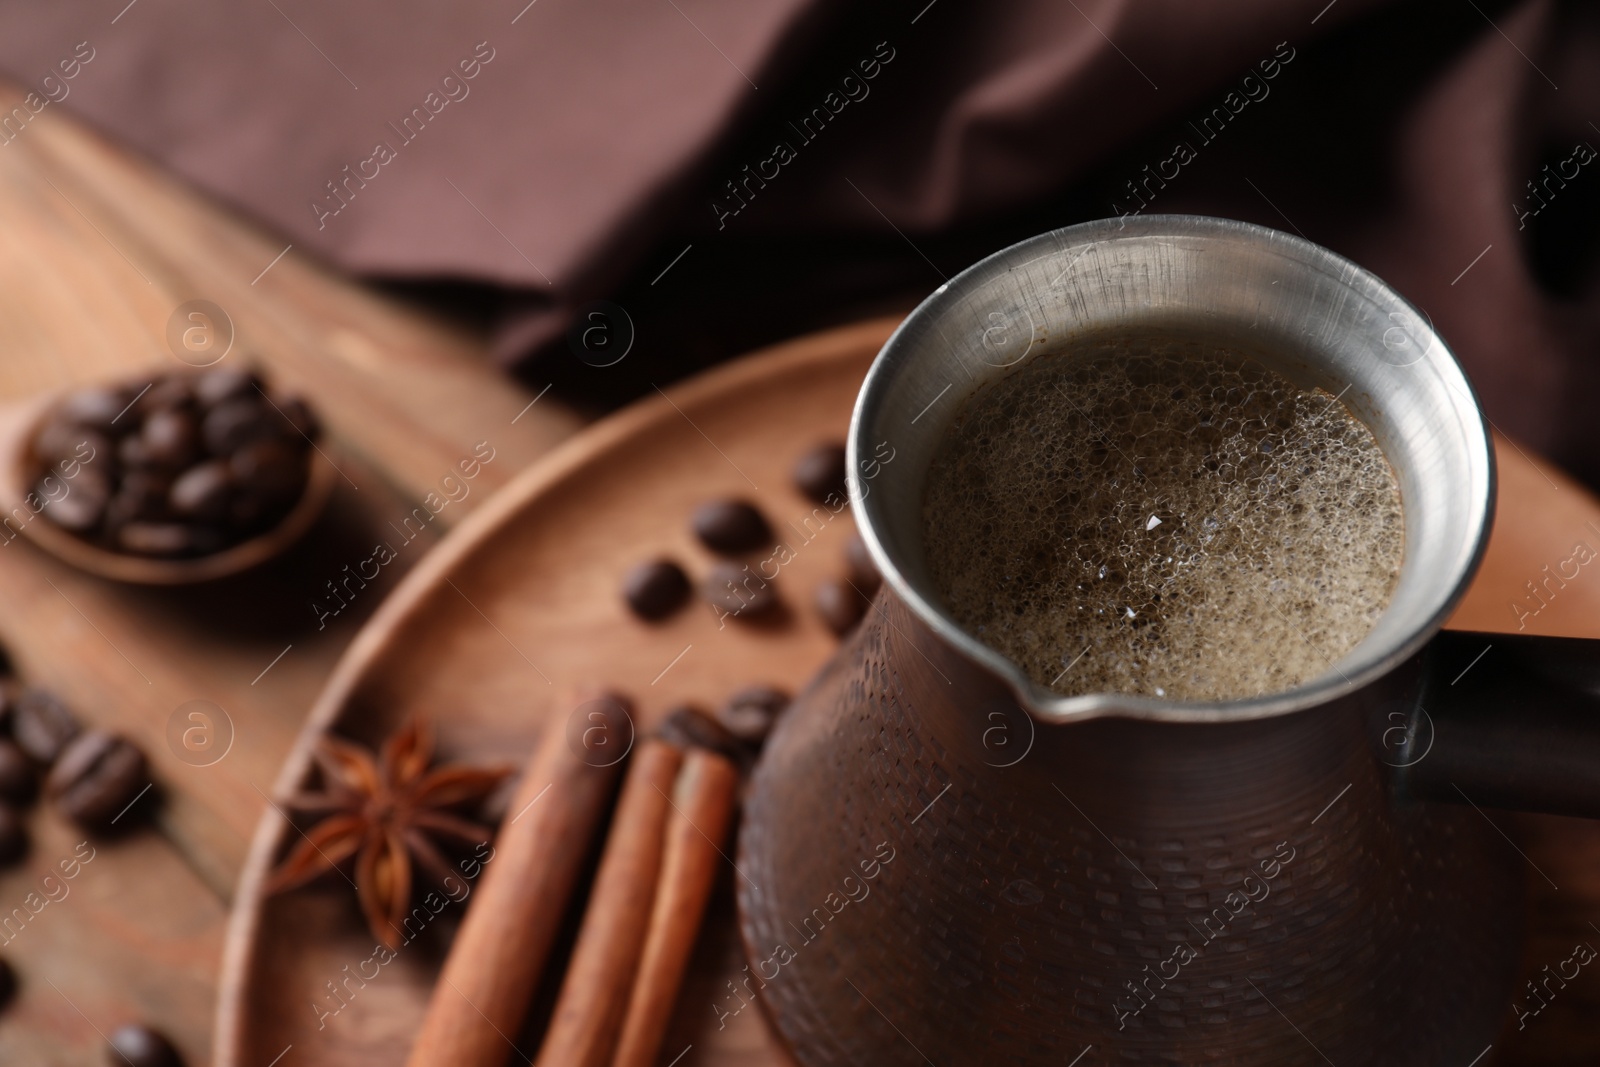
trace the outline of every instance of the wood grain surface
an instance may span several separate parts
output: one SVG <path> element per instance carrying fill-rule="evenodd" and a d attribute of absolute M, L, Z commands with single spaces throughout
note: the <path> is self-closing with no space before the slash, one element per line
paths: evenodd
<path fill-rule="evenodd" d="M 492 370 L 478 341 L 345 280 L 268 236 L 49 108 L 0 152 L 0 405 L 71 385 L 184 366 L 168 347 L 167 322 L 184 302 L 204 298 L 223 308 L 237 332 L 228 360 L 254 361 L 279 385 L 310 395 L 329 425 L 328 451 L 343 472 L 324 517 L 294 551 L 261 570 L 195 589 L 140 589 L 97 579 L 69 568 L 20 540 L 0 545 L 0 637 L 25 679 L 57 690 L 84 720 L 129 734 L 150 753 L 165 800 L 156 830 L 101 847 L 61 902 L 48 904 L 16 938 L 0 937 L 0 953 L 19 971 L 21 996 L 0 1020 L 0 1063 L 101 1065 L 102 1032 L 141 1019 L 168 1030 L 194 1065 L 208 1062 L 226 909 L 264 799 L 311 703 L 361 622 L 439 537 L 581 422 L 550 397 L 539 400 Z M 213 702 L 232 724 L 232 745 L 221 762 L 203 767 L 184 762 L 167 743 L 168 719 L 194 699 Z M 26 866 L 0 873 L 0 908 L 9 915 L 81 838 L 43 809 L 29 818 L 34 848 Z M 394 530 L 481 440 L 496 452 L 461 501 L 450 503 L 404 547 Z M 399 557 L 335 616 L 320 621 L 313 602 L 332 603 L 324 585 L 369 556 L 379 538 L 396 543 Z M 0 112 L 18 103 L 16 90 L 0 85 Z"/>

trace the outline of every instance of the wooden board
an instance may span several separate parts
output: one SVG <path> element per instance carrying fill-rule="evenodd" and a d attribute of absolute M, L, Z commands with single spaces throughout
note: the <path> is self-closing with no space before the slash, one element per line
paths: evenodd
<path fill-rule="evenodd" d="M 789 484 L 788 466 L 813 441 L 843 436 L 860 379 L 893 322 L 881 321 L 810 337 L 714 372 L 594 426 L 517 480 L 446 539 L 370 620 L 322 695 L 277 784 L 285 792 L 303 781 L 311 743 L 328 729 L 372 743 L 415 710 L 438 718 L 444 750 L 453 758 L 491 760 L 528 753 L 541 730 L 565 724 L 569 684 L 604 682 L 636 696 L 645 728 L 678 701 L 712 705 L 738 684 L 762 680 L 797 687 L 835 646 L 808 608 L 811 589 L 823 576 L 838 573 L 849 516 L 802 530 L 812 506 Z M 255 836 L 230 927 L 219 1012 L 217 1067 L 265 1067 L 290 1047 L 298 1065 L 401 1063 L 448 939 L 449 917 L 346 999 L 333 1000 L 326 985 L 372 955 L 347 886 L 334 880 L 318 888 L 262 901 L 261 878 L 292 830 L 270 813 Z M 798 553 L 775 583 L 793 614 L 780 626 L 722 628 L 702 604 L 653 627 L 630 618 L 617 599 L 622 570 L 644 556 L 666 552 L 702 574 L 710 558 L 685 528 L 693 504 L 727 494 L 758 503 Z M 731 894 L 724 892 L 715 908 L 662 1063 L 748 1067 L 787 1062 L 755 1010 L 743 1012 L 719 1030 L 714 1006 L 742 965 L 734 939 Z M 1535 513 L 1600 520 L 1600 506 L 1570 485 L 1551 481 L 1513 448 L 1502 447 L 1502 517 L 1479 585 L 1457 617 L 1458 625 L 1507 629 L 1504 597 L 1543 545 Z M 1544 619 L 1549 631 L 1599 635 L 1600 579 Z M 1505 1063 L 1557 1063 L 1559 1058 L 1512 1055 Z M 534 1053 L 536 1033 L 516 1040 L 524 1054 Z M 1567 900 L 1590 901 L 1574 878 Z M 1532 945 L 1559 934 L 1540 926 Z M 1548 899 L 1535 892 L 1536 925 Z M 1508 846 L 1506 863 L 1524 863 Z M 1596 839 L 1586 824 L 1574 836 Z"/>

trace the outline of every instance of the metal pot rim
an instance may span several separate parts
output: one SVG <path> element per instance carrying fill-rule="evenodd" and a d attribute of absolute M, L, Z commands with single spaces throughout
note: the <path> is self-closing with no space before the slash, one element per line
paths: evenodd
<path fill-rule="evenodd" d="M 1259 719 L 1298 712 L 1357 691 L 1418 652 L 1458 604 L 1485 551 L 1494 508 L 1495 480 L 1491 438 L 1478 399 L 1459 363 L 1423 313 L 1369 271 L 1302 238 L 1241 221 L 1187 215 L 1151 215 L 1089 222 L 1044 233 L 994 253 L 947 281 L 917 307 L 888 339 L 868 372 L 854 410 L 848 440 L 850 494 L 858 528 L 888 587 L 940 640 L 1008 685 L 1020 705 L 1044 723 L 1107 717 L 1193 723 Z M 937 328 L 974 313 L 976 296 L 1003 297 L 1011 310 L 1027 311 L 1032 338 L 1040 329 L 1029 307 L 1060 312 L 1075 298 L 1083 309 L 1082 292 L 1070 286 L 1053 308 L 1018 274 L 1027 267 L 1076 252 L 1061 277 L 1096 247 L 1108 249 L 1159 277 L 1163 257 L 1181 246 L 1188 256 L 1207 251 L 1281 263 L 1291 284 L 1272 294 L 1294 311 L 1293 282 L 1324 290 L 1321 304 L 1305 293 L 1298 310 L 1310 313 L 1299 325 L 1328 325 L 1338 316 L 1382 311 L 1405 327 L 1398 340 L 1415 345 L 1421 352 L 1410 364 L 1390 360 L 1370 342 L 1364 349 L 1389 371 L 1366 358 L 1369 381 L 1393 379 L 1392 367 L 1419 367 L 1412 393 L 1432 392 L 1414 403 L 1407 448 L 1431 439 L 1454 486 L 1416 485 L 1440 507 L 1454 508 L 1446 523 L 1429 522 L 1430 543 L 1414 543 L 1412 506 L 1403 490 L 1407 531 L 1401 585 L 1374 632 L 1320 676 L 1286 692 L 1226 702 L 1181 702 L 1123 694 L 1056 695 L 1033 681 L 1016 665 L 963 630 L 934 597 L 909 577 L 889 533 L 886 494 L 862 473 L 876 443 L 908 428 L 889 426 L 905 396 L 890 398 L 915 362 L 934 359 L 931 347 L 949 348 L 949 333 Z M 925 457 L 895 471 L 896 478 L 911 477 L 919 510 Z M 1323 343 L 1363 350 L 1347 333 L 1324 330 Z M 1405 591 L 1408 625 L 1385 631 L 1385 619 L 1399 608 Z M 1170 280 L 1135 279 L 1110 284 L 1183 286 Z M 1397 325 L 1376 336 L 1366 325 L 1368 343 L 1378 336 L 1387 347 Z M 1385 451 L 1405 483 L 1402 464 L 1384 440 Z M 948 422 L 947 418 L 915 432 L 920 439 Z M 1187 312 L 1207 315 L 1212 309 L 1196 305 Z M 1006 284 L 1023 291 L 1005 296 Z"/>

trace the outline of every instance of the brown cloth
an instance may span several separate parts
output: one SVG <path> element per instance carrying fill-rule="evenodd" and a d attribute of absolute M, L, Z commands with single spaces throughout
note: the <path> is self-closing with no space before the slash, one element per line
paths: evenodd
<path fill-rule="evenodd" d="M 915 0 L 851 6 L 827 0 L 527 0 L 333 5 L 291 0 L 220 6 L 190 0 L 100 0 L 0 8 L 0 67 L 36 88 L 44 108 L 0 123 L 0 151 L 54 106 L 72 110 L 335 263 L 385 279 L 490 286 L 501 352 L 538 376 L 617 395 L 669 379 L 746 345 L 916 298 L 978 257 L 1041 229 L 1128 211 L 1195 212 L 1243 218 L 1303 234 L 1375 270 L 1422 307 L 1466 363 L 1495 424 L 1600 485 L 1597 252 L 1600 248 L 1600 12 L 1593 3 L 1341 0 Z M 585 302 L 604 298 L 626 309 L 639 336 L 634 355 L 614 368 L 576 361 L 562 333 Z"/>

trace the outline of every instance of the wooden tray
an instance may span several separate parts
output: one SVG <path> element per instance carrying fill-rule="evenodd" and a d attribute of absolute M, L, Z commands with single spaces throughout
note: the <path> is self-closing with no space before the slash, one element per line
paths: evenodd
<path fill-rule="evenodd" d="M 798 688 L 836 645 L 809 607 L 814 584 L 842 570 L 841 549 L 852 523 L 847 514 L 809 534 L 800 524 L 813 508 L 791 485 L 787 471 L 798 454 L 820 438 L 843 438 L 859 382 L 895 320 L 879 320 L 806 338 L 732 364 L 642 402 L 585 431 L 514 481 L 446 538 L 396 589 L 351 647 L 315 707 L 275 786 L 280 797 L 303 782 L 312 743 L 330 729 L 370 744 L 386 735 L 411 711 L 427 712 L 439 723 L 442 756 L 497 762 L 524 757 L 548 723 L 565 721 L 564 687 L 602 681 L 635 695 L 644 729 L 679 701 L 713 705 L 734 687 L 754 680 Z M 347 979 L 374 954 L 347 885 L 337 880 L 264 901 L 261 882 L 290 828 L 271 810 L 258 828 L 240 884 L 225 950 L 215 1060 L 217 1067 L 395 1064 L 403 1062 L 452 929 L 451 909 L 368 982 Z M 722 494 L 755 500 L 798 553 L 776 581 L 789 615 L 779 626 L 719 626 L 709 608 L 696 604 L 654 627 L 634 620 L 618 600 L 623 569 L 649 554 L 670 553 L 698 577 L 712 560 L 686 529 L 692 505 Z M 1513 447 L 1502 447 L 1501 515 L 1519 517 L 1495 536 L 1482 577 L 1457 618 L 1464 627 L 1516 629 L 1508 601 L 1549 559 L 1562 559 L 1600 510 L 1585 494 L 1540 469 Z M 725 885 L 712 909 L 662 1062 L 687 1049 L 675 1067 L 788 1064 L 756 1009 L 744 1010 L 719 1030 L 716 1011 L 740 967 L 730 889 Z M 1600 581 L 1553 602 L 1527 629 L 1600 636 Z M 341 982 L 347 1004 L 335 1014 L 330 988 Z M 517 1045 L 532 1056 L 537 1040 L 523 1035 Z"/>

